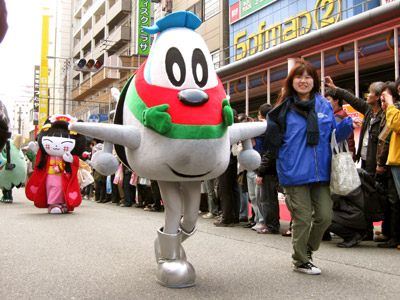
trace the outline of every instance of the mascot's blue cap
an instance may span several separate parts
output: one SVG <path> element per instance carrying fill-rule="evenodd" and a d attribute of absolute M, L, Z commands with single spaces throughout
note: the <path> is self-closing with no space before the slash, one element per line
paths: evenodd
<path fill-rule="evenodd" d="M 156 22 L 157 23 L 150 27 L 143 27 L 144 31 L 150 34 L 155 34 L 163 31 L 170 28 L 179 27 L 185 27 L 189 28 L 193 30 L 197 29 L 201 24 L 202 22 L 196 15 L 190 12 L 186 11 L 179 11 L 170 14 Z"/>

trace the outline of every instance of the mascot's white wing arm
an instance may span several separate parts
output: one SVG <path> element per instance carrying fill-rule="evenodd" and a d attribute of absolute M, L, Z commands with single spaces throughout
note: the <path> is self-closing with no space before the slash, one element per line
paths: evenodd
<path fill-rule="evenodd" d="M 93 167 L 100 173 L 104 175 L 111 175 L 117 171 L 119 164 L 112 152 L 113 148 L 113 144 L 118 144 L 131 149 L 136 149 L 140 144 L 141 139 L 139 131 L 136 127 L 132 126 L 112 124 L 86 123 L 84 122 L 77 122 L 70 124 L 69 129 L 85 135 L 91 136 L 105 141 L 103 151 L 98 152 L 93 155 L 92 160 Z"/>
<path fill-rule="evenodd" d="M 258 152 L 253 149 L 251 141 L 251 138 L 258 136 L 262 134 L 266 131 L 267 123 L 265 122 L 252 122 L 248 123 L 236 123 L 228 128 L 229 132 L 230 139 L 230 143 L 234 144 L 242 140 L 243 147 L 242 151 L 238 155 L 238 160 L 241 165 L 246 169 L 251 170 L 258 168 L 261 162 L 261 158 Z"/>

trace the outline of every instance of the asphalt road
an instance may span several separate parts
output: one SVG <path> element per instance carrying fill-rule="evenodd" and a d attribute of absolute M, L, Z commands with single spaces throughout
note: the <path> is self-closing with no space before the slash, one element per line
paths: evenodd
<path fill-rule="evenodd" d="M 168 289 L 157 284 L 155 278 L 156 265 L 153 244 L 157 229 L 163 225 L 164 213 L 147 212 L 137 208 L 124 208 L 114 205 L 85 201 L 72 213 L 61 215 L 48 215 L 46 209 L 38 209 L 25 197 L 23 189 L 14 189 L 14 204 L 0 203 L 0 300 L 29 299 L 181 299 L 325 299 L 400 299 L 400 251 L 396 249 L 379 249 L 374 242 L 363 242 L 355 248 L 343 249 L 336 247 L 337 239 L 323 243 L 320 250 L 314 254 L 314 263 L 323 270 L 321 275 L 313 276 L 293 272 L 291 265 L 291 239 L 280 235 L 261 235 L 240 226 L 229 228 L 217 228 L 208 220 L 199 217 L 198 232 L 183 244 L 188 258 L 196 270 L 197 278 L 195 287 L 183 289 Z M 288 228 L 288 222 L 281 222 L 282 231 Z"/>

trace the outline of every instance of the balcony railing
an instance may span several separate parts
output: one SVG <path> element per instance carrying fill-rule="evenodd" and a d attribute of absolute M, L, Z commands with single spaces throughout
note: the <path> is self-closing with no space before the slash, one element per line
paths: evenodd
<path fill-rule="evenodd" d="M 131 1 L 129 0 L 117 0 L 115 4 L 108 10 L 107 15 L 107 23 L 109 23 L 118 17 L 118 18 L 125 14 L 129 12 L 131 12 Z"/>

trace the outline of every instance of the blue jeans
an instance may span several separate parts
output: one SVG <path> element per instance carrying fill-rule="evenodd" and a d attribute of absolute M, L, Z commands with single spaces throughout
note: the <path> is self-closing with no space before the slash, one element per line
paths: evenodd
<path fill-rule="evenodd" d="M 256 180 L 257 174 L 253 171 L 247 171 L 248 195 L 249 193 L 250 202 L 252 206 L 254 213 L 254 222 L 258 223 L 262 223 L 263 219 L 258 206 L 257 203 L 257 196 L 256 192 L 257 186 Z"/>
<path fill-rule="evenodd" d="M 215 191 L 215 181 L 216 179 L 205 180 L 205 186 L 207 191 L 208 199 L 208 206 L 209 212 L 215 215 L 218 215 L 218 207 L 214 202 L 214 198 L 216 198 Z"/>
<path fill-rule="evenodd" d="M 239 218 L 242 219 L 248 218 L 248 196 L 246 192 L 243 192 L 242 186 L 239 183 L 240 199 L 240 207 Z"/>
<path fill-rule="evenodd" d="M 390 166 L 394 182 L 395 182 L 395 187 L 396 185 L 397 192 L 400 198 L 400 166 Z"/>
<path fill-rule="evenodd" d="M 279 232 L 280 228 L 279 204 L 277 186 L 277 182 L 278 180 L 276 175 L 264 175 L 263 178 L 263 182 L 260 188 L 260 196 L 257 200 L 258 206 L 266 227 L 271 232 L 275 233 Z"/>

